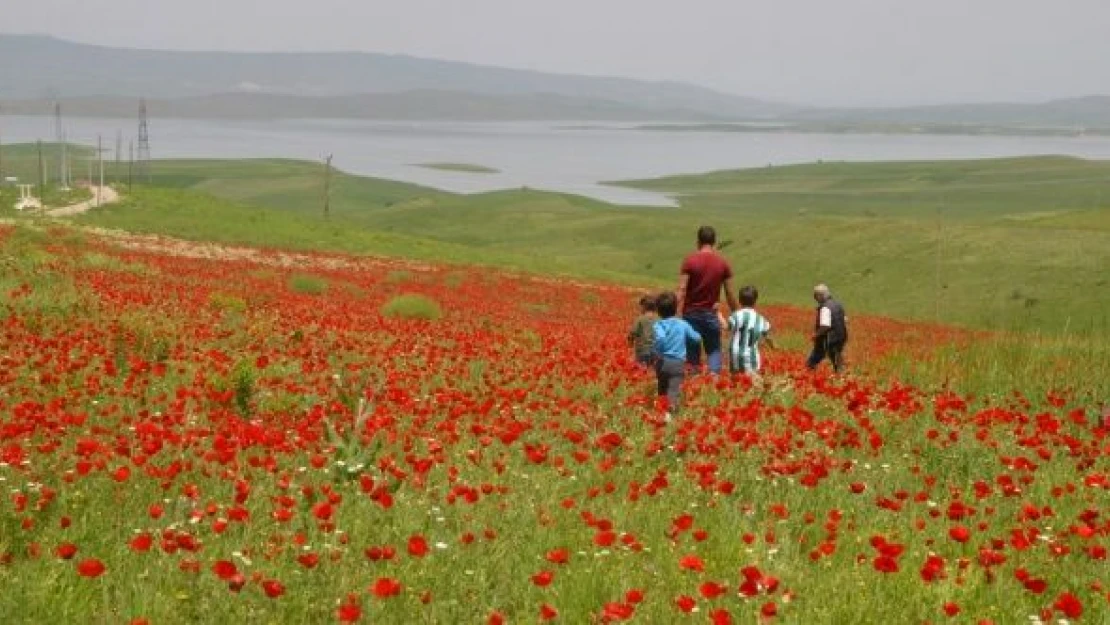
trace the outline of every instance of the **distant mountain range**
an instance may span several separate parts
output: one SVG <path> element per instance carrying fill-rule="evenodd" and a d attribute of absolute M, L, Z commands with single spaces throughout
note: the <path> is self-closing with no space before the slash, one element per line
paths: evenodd
<path fill-rule="evenodd" d="M 46 36 L 0 34 L 0 111 L 9 114 L 49 115 L 55 101 L 61 101 L 67 115 L 133 117 L 139 97 L 146 97 L 151 116 L 198 118 L 281 118 L 318 117 L 411 120 L 576 120 L 703 123 L 750 121 L 785 121 L 807 131 L 853 128 L 895 131 L 936 128 L 959 131 L 961 124 L 991 131 L 1000 126 L 1015 128 L 1110 128 L 1110 96 L 1093 96 L 1030 104 L 998 103 L 886 108 L 827 108 L 794 106 L 720 92 L 688 83 L 547 73 L 374 53 L 260 53 L 161 51 L 113 48 L 69 42 Z"/>
<path fill-rule="evenodd" d="M 128 96 L 167 99 L 234 93 L 271 94 L 322 97 L 408 92 L 430 90 L 492 96 L 532 96 L 551 93 L 569 100 L 582 100 L 587 107 L 605 103 L 609 106 L 623 105 L 637 110 L 688 111 L 691 116 L 740 118 L 765 117 L 781 112 L 782 106 L 679 82 L 655 82 L 616 78 L 579 76 L 482 66 L 464 63 L 371 53 L 260 53 L 159 51 L 111 48 L 69 42 L 49 37 L 29 35 L 0 35 L 0 100 L 69 98 L 87 96 Z"/>

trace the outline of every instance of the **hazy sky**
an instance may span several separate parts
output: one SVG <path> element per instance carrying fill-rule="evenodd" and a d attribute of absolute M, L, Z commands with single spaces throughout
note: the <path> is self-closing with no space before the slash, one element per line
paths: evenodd
<path fill-rule="evenodd" d="M 1097 93 L 1110 94 L 1110 0 L 649 0 L 77 0 L 0 0 L 0 31 L 42 33 L 85 42 L 127 47 L 239 50 L 348 50 L 389 52 L 540 70 L 690 81 L 743 95 L 807 104 L 897 104 L 969 101 L 1032 101 Z"/>

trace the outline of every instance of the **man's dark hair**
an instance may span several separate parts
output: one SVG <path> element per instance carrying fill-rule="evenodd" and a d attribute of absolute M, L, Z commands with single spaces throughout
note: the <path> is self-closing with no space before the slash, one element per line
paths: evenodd
<path fill-rule="evenodd" d="M 754 286 L 750 285 L 746 285 L 739 290 L 738 298 L 741 305 L 750 307 L 755 305 L 758 299 L 759 295 L 758 289 Z"/>
<path fill-rule="evenodd" d="M 663 292 L 656 298 L 656 306 L 660 317 L 669 318 L 676 315 L 678 306 L 676 295 L 672 292 Z"/>
<path fill-rule="evenodd" d="M 697 232 L 698 246 L 712 245 L 716 245 L 716 230 L 711 226 L 701 226 Z"/>
<path fill-rule="evenodd" d="M 639 303 L 642 310 L 649 311 L 655 311 L 657 307 L 656 297 L 648 294 L 645 294 L 640 298 Z"/>

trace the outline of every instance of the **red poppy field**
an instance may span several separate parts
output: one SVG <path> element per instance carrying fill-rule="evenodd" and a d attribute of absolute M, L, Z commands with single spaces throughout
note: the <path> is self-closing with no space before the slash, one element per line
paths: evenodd
<path fill-rule="evenodd" d="M 624 343 L 637 293 L 625 288 L 578 284 L 464 268 L 346 258 L 198 248 L 11 228 L 2 231 L 4 307 L 0 337 L 0 611 L 6 623 L 352 622 L 379 623 L 678 623 L 1107 622 L 1110 618 L 1110 423 L 1074 389 L 1049 394 L 961 395 L 893 378 L 883 363 L 895 350 L 926 358 L 937 344 L 979 340 L 969 332 L 853 317 L 852 375 L 808 374 L 799 348 L 770 352 L 765 386 L 700 376 L 686 384 L 687 407 L 674 423 L 663 423 L 651 376 L 635 367 Z M 767 308 L 786 345 L 800 345 L 811 318 L 807 309 Z"/>

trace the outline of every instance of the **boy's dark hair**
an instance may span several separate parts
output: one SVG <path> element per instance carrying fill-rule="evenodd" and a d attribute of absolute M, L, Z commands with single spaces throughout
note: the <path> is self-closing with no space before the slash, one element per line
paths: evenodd
<path fill-rule="evenodd" d="M 714 228 L 710 226 L 701 226 L 697 232 L 698 246 L 712 245 L 716 245 L 716 232 Z"/>
<path fill-rule="evenodd" d="M 746 285 L 739 290 L 738 298 L 741 305 L 746 306 L 754 306 L 758 300 L 759 294 L 758 289 L 754 286 L 750 285 Z"/>
<path fill-rule="evenodd" d="M 676 295 L 672 292 L 664 292 L 659 294 L 656 300 L 657 311 L 661 318 L 669 318 L 676 315 L 678 306 Z"/>
<path fill-rule="evenodd" d="M 649 311 L 655 311 L 657 307 L 657 298 L 651 295 L 645 294 L 640 298 L 639 303 L 642 310 Z"/>

